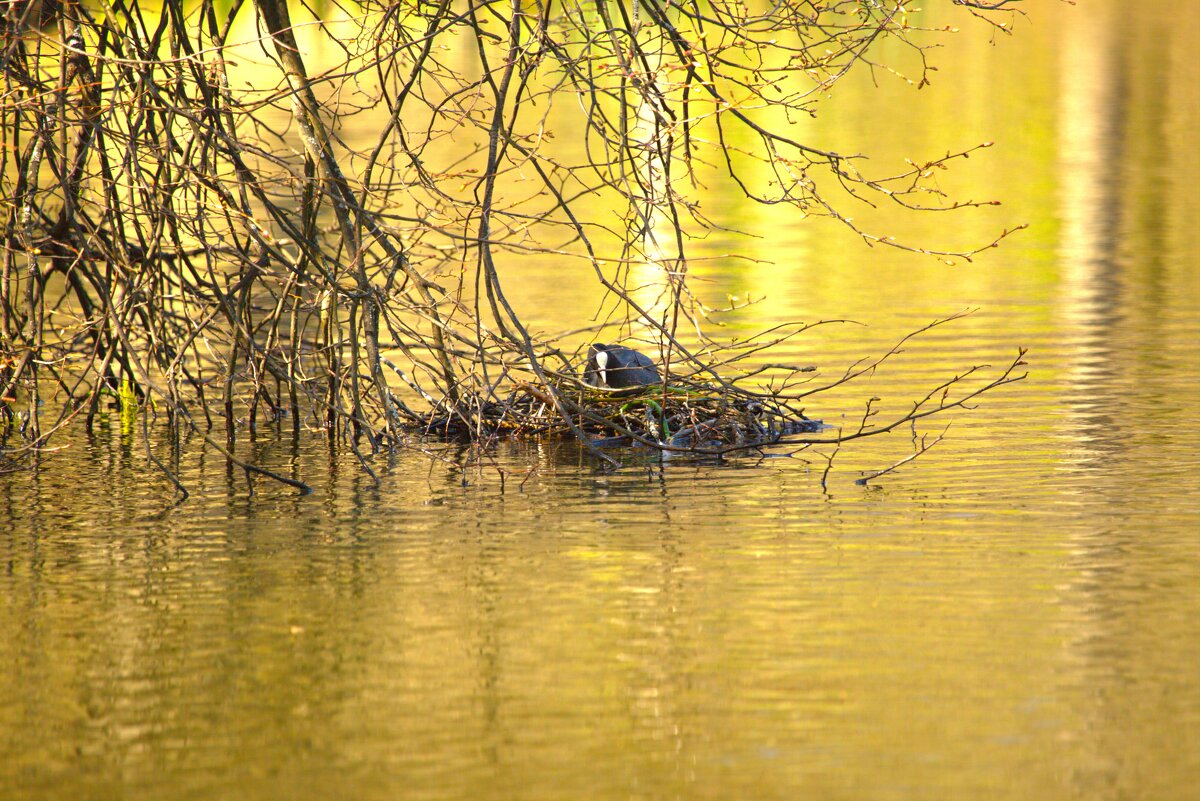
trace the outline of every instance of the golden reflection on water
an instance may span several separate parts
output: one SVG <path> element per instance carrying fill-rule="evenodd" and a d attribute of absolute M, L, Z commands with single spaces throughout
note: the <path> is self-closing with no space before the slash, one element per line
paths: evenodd
<path fill-rule="evenodd" d="M 1091 456 L 1101 456 L 1111 438 L 1105 435 L 1113 420 L 1094 420 L 1095 411 L 1104 407 L 1094 401 L 1096 394 L 1105 393 L 1117 375 L 1112 362 L 1112 327 L 1118 312 L 1117 251 L 1120 221 L 1119 183 L 1115 172 L 1121 163 L 1122 122 L 1127 110 L 1114 77 L 1115 61 L 1120 55 L 1112 22 L 1102 17 L 1107 9 L 1088 16 L 1063 33 L 1060 72 L 1070 77 L 1062 83 L 1059 95 L 1061 125 L 1057 136 L 1060 232 L 1058 249 L 1062 272 L 1057 308 L 1068 329 L 1078 332 L 1070 341 L 1071 358 L 1065 362 L 1064 382 L 1073 388 L 1073 399 L 1066 405 L 1067 423 L 1073 427 L 1080 448 L 1091 450 Z"/>
<path fill-rule="evenodd" d="M 828 374 L 933 318 L 971 304 L 981 312 L 912 346 L 891 369 L 809 411 L 836 424 L 871 392 L 898 406 L 954 371 L 1031 345 L 1031 378 L 957 417 L 944 445 L 871 489 L 852 484 L 859 468 L 877 468 L 911 448 L 904 436 L 841 452 L 827 494 L 817 481 L 824 462 L 775 459 L 726 467 L 653 465 L 600 475 L 575 448 L 551 443 L 503 446 L 484 470 L 401 452 L 376 489 L 347 454 L 327 455 L 322 442 L 261 438 L 249 444 L 257 461 L 301 476 L 318 490 L 302 499 L 265 487 L 248 498 L 243 478 L 194 448 L 182 456 L 180 477 L 201 491 L 177 508 L 116 415 L 91 439 L 81 433 L 37 471 L 0 477 L 0 792 L 6 798 L 522 798 L 1187 799 L 1200 781 L 1200 456 L 1190 424 L 1200 410 L 1192 382 L 1200 369 L 1196 20 L 1194 4 L 1032 8 L 1033 22 L 993 45 L 962 35 L 928 89 L 864 85 L 833 99 L 810 133 L 896 159 L 951 140 L 994 139 L 998 144 L 946 177 L 971 195 L 1003 197 L 1006 204 L 953 218 L 903 219 L 913 235 L 976 238 L 1023 221 L 1030 230 L 971 266 L 956 268 L 857 244 L 829 224 L 802 225 L 714 190 L 703 202 L 760 239 L 712 238 L 698 252 L 713 257 L 744 247 L 763 262 L 716 259 L 694 265 L 703 293 L 768 294 L 766 302 L 728 318 L 730 336 L 789 319 L 852 317 L 870 326 L 816 329 L 776 358 L 815 363 Z M 591 285 L 556 265 L 530 268 L 511 289 L 549 330 L 572 328 L 599 302 Z"/>

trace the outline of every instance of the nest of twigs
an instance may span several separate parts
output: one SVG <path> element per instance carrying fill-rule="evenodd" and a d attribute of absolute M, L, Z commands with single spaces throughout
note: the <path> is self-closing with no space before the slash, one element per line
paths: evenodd
<path fill-rule="evenodd" d="M 592 386 L 574 369 L 579 357 L 562 356 L 568 372 L 535 371 L 540 381 L 514 381 L 506 398 L 479 403 L 468 413 L 439 404 L 428 414 L 410 416 L 410 427 L 427 436 L 478 443 L 500 439 L 575 438 L 601 459 L 617 463 L 604 449 L 623 447 L 649 448 L 667 458 L 684 457 L 715 458 L 757 451 L 776 445 L 832 445 L 900 430 L 911 430 L 916 451 L 900 463 L 911 461 L 941 441 L 941 434 L 931 440 L 916 428 L 929 418 L 960 409 L 970 409 L 979 397 L 992 390 L 1024 379 L 1025 349 L 1020 348 L 1010 363 L 991 377 L 983 377 L 989 365 L 975 365 L 941 381 L 892 416 L 881 419 L 876 404 L 881 398 L 869 396 L 856 423 L 831 433 L 821 421 L 807 417 L 801 404 L 813 395 L 870 375 L 916 336 L 969 314 L 968 310 L 935 321 L 900 338 L 892 348 L 878 357 L 856 361 L 840 374 L 825 380 L 799 379 L 800 373 L 816 373 L 816 368 L 769 364 L 727 380 L 716 370 L 763 348 L 758 344 L 708 365 L 691 361 L 692 374 L 668 372 L 666 380 L 632 388 L 605 389 Z M 758 389 L 746 389 L 738 382 L 770 370 L 784 373 Z"/>
<path fill-rule="evenodd" d="M 787 437 L 821 431 L 824 425 L 772 395 L 672 378 L 661 384 L 633 389 L 613 390 L 593 387 L 572 379 L 550 387 L 518 383 L 505 401 L 487 405 L 470 418 L 435 410 L 430 414 L 423 433 L 441 438 L 477 441 L 481 438 L 577 438 L 591 448 L 643 447 L 660 451 L 666 457 L 685 455 L 716 457 L 782 443 Z"/>

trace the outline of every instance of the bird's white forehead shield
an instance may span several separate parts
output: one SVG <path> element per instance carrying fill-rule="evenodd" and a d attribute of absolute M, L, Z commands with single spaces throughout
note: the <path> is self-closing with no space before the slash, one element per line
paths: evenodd
<path fill-rule="evenodd" d="M 606 370 L 609 357 L 608 353 L 602 350 L 598 350 L 595 354 L 595 359 L 598 370 L 600 381 L 603 385 L 607 386 L 607 381 Z"/>

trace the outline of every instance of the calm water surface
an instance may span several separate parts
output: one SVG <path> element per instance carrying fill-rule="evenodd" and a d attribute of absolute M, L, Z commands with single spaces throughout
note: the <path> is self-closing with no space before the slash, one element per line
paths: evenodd
<path fill-rule="evenodd" d="M 867 325 L 819 328 L 772 358 L 818 365 L 827 376 L 935 318 L 976 306 L 976 315 L 927 335 L 866 383 L 815 402 L 809 413 L 838 425 L 874 394 L 895 411 L 953 373 L 1030 348 L 1030 378 L 955 416 L 945 441 L 916 462 L 863 488 L 853 480 L 912 451 L 908 433 L 843 449 L 823 491 L 823 459 L 777 458 L 722 467 L 650 464 L 603 475 L 572 446 L 503 446 L 487 466 L 460 470 L 456 451 L 398 453 L 375 488 L 349 454 L 330 454 L 320 439 L 245 442 L 261 462 L 302 476 L 316 491 L 300 498 L 263 484 L 252 498 L 218 458 L 189 450 L 180 467 L 194 498 L 172 508 L 170 490 L 145 464 L 141 442 L 112 418 L 92 436 L 73 431 L 39 470 L 0 477 L 0 796 L 7 799 L 1162 799 L 1195 799 L 1200 780 L 1200 394 L 1200 306 L 1196 11 L 1155 3 L 1131 19 L 1105 3 L 1038 11 L 1013 40 L 963 39 L 929 89 L 863 85 L 834 98 L 810 136 L 898 158 L 928 145 L 993 140 L 1001 144 L 956 177 L 971 195 L 1003 197 L 1006 206 L 973 216 L 906 221 L 915 237 L 979 237 L 1022 221 L 1031 229 L 974 265 L 954 268 L 861 247 L 832 228 L 762 219 L 772 238 L 707 243 L 713 255 L 740 248 L 774 265 L 716 260 L 697 270 L 702 293 L 767 295 L 759 307 L 729 320 L 731 337 L 778 321 L 853 318 Z M 558 309 L 540 323 L 556 330 L 575 325 L 569 293 L 550 273 L 514 291 L 524 309 Z M 745 228 L 760 214 L 716 194 L 705 204 Z"/>

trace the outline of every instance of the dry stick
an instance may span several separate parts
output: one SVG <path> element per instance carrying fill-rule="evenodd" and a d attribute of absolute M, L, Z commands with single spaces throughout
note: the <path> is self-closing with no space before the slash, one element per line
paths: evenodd
<path fill-rule="evenodd" d="M 926 435 L 921 436 L 920 444 L 915 452 L 888 467 L 855 480 L 855 484 L 866 486 L 869 481 L 884 475 L 913 460 L 922 455 L 929 450 L 942 441 L 951 424 L 947 424 L 946 428 L 937 437 L 934 441 L 926 444 Z"/>
<path fill-rule="evenodd" d="M 8 349 L 14 341 L 17 325 L 12 295 L 15 291 L 13 285 L 13 267 L 14 251 L 10 244 L 13 240 L 16 217 L 14 208 L 9 206 L 3 239 L 3 260 L 0 277 L 0 339 Z M 5 102 L 0 117 L 0 177 L 10 174 L 9 157 L 21 152 L 21 134 L 22 130 L 20 110 Z M 9 67 L 3 71 L 4 77 L 4 97 L 14 95 L 13 74 Z M 25 174 L 18 161 L 11 169 L 17 173 L 19 182 Z M 12 413 L 7 401 L 0 400 L 0 406 L 8 415 Z M 9 60 L 16 56 L 10 52 L 2 54 L 7 66 Z M 34 3 L 25 9 L 22 19 L 27 18 L 33 9 Z M 14 49 L 20 45 L 21 37 L 13 37 L 12 45 Z M 0 398 L 8 396 L 6 391 Z M 4 187 L 7 192 L 7 181 Z"/>
<path fill-rule="evenodd" d="M 229 449 L 223 446 L 206 433 L 201 431 L 184 405 L 180 404 L 176 408 L 178 412 L 188 423 L 192 430 L 201 435 L 205 441 L 224 456 L 229 464 L 238 466 L 246 473 L 248 482 L 250 474 L 254 473 L 268 477 L 299 490 L 304 494 L 311 493 L 311 488 L 305 483 L 279 474 L 267 469 L 249 463 L 235 457 Z M 144 387 L 162 397 L 165 402 L 173 403 L 171 394 L 165 391 L 154 382 L 140 359 L 130 358 L 130 363 L 138 373 Z M 124 327 L 111 303 L 106 303 L 106 308 L 111 323 L 126 353 L 132 355 L 134 351 Z M 173 475 L 166 471 L 171 479 L 175 481 Z M 155 459 L 155 463 L 161 467 L 161 463 Z"/>
<path fill-rule="evenodd" d="M 649 109 L 653 117 L 654 131 L 646 147 L 645 176 L 634 173 L 647 199 L 645 212 L 641 212 L 643 229 L 640 233 L 644 241 L 650 239 L 657 250 L 657 239 L 653 236 L 656 160 L 662 172 L 662 181 L 671 218 L 676 251 L 674 270 L 666 270 L 672 299 L 664 315 L 662 329 L 666 332 L 668 345 L 676 342 L 680 313 L 686 288 L 687 265 L 682 227 L 675 195 L 672 188 L 671 159 L 676 142 L 671 132 L 676 119 L 674 112 L 655 79 L 655 69 L 637 39 L 637 24 L 631 21 L 624 5 L 618 4 L 632 50 L 641 64 L 644 77 L 640 78 L 618 48 L 617 54 L 624 71 L 628 72 L 639 96 L 639 118 L 643 109 Z M 660 397 L 665 401 L 674 348 L 664 347 L 663 378 Z M 655 59 L 656 65 L 662 62 L 661 48 Z M 633 9 L 636 20 L 638 7 L 635 1 Z M 605 5 L 601 4 L 601 14 L 606 15 Z M 622 142 L 628 152 L 628 138 Z M 689 312 L 688 317 L 694 321 L 694 315 Z M 685 144 L 685 159 L 689 155 Z M 670 324 L 665 323 L 669 312 Z M 685 123 L 685 140 L 688 131 Z"/>
<path fill-rule="evenodd" d="M 835 445 L 834 451 L 827 457 L 827 464 L 822 474 L 820 483 L 823 490 L 827 490 L 827 478 L 831 470 L 834 459 L 840 450 L 842 441 L 841 436 L 842 431 L 839 427 L 838 432 L 838 438 Z"/>
<path fill-rule="evenodd" d="M 64 414 L 53 424 L 49 430 L 43 431 L 40 439 L 27 441 L 25 445 L 15 448 L 2 448 L 3 456 L 8 457 L 27 452 L 40 453 L 59 450 L 67 446 L 61 446 L 50 448 L 45 445 L 57 432 L 68 427 L 73 420 L 84 410 L 81 406 Z"/>
<path fill-rule="evenodd" d="M 301 246 L 296 266 L 292 272 L 294 278 L 295 296 L 292 301 L 289 323 L 290 356 L 287 361 L 289 399 L 292 415 L 293 439 L 298 438 L 300 433 L 300 417 L 297 390 L 297 370 L 301 349 L 301 335 L 299 317 L 301 290 L 310 256 L 310 248 Z M 304 183 L 301 206 L 301 224 L 305 243 L 313 242 L 315 234 L 320 199 L 315 181 L 317 166 L 309 153 L 305 150 L 304 163 Z"/>
<path fill-rule="evenodd" d="M 504 126 L 505 104 L 520 49 L 519 5 L 513 2 L 508 29 L 509 46 L 500 83 L 494 82 L 482 36 L 477 35 L 481 28 L 473 4 L 469 10 L 471 22 L 476 33 L 475 42 L 485 81 L 493 92 L 493 108 L 488 130 L 487 164 L 483 181 L 483 195 L 479 205 L 478 245 L 475 290 L 475 323 L 477 344 L 484 382 L 488 382 L 488 364 L 483 351 L 482 318 L 479 295 L 481 281 L 496 324 L 502 337 L 515 343 L 519 339 L 507 327 L 498 305 L 499 281 L 492 254 L 492 222 L 495 182 L 506 150 L 501 141 L 510 137 L 519 109 L 519 94 L 513 104 L 513 120 L 509 127 Z"/>
<path fill-rule="evenodd" d="M 30 349 L 25 349 L 12 366 L 12 371 L 8 379 L 0 390 L 0 404 L 2 404 L 7 408 L 9 403 L 8 398 L 12 397 L 11 394 L 23 375 L 25 370 L 34 358 L 34 352 Z"/>
<path fill-rule="evenodd" d="M 78 193 L 80 179 L 95 120 L 97 105 L 90 87 L 91 82 L 86 55 L 82 53 L 81 45 L 69 37 L 64 37 L 68 39 L 63 58 L 70 58 L 73 69 L 81 66 L 84 70 L 84 101 L 85 123 L 81 128 L 73 165 L 69 174 L 64 177 L 66 201 L 58 221 L 53 228 L 64 236 L 67 228 L 75 224 L 76 215 L 73 210 L 73 199 Z M 153 352 L 156 348 L 156 328 L 149 320 L 145 320 L 146 326 L 145 330 L 150 338 L 149 345 Z M 114 353 L 118 352 L 118 348 L 107 348 L 101 370 L 101 380 Z M 101 387 L 97 386 L 90 405 L 89 418 L 94 412 Z M 105 174 L 110 186 L 116 185 L 106 170 Z M 67 172 L 64 166 L 58 170 L 59 175 L 63 175 Z M 64 79 L 60 81 L 60 86 L 65 86 L 70 82 Z M 68 277 L 74 278 L 73 272 L 67 267 Z M 174 397 L 173 385 L 166 390 Z M 66 158 L 66 148 L 60 148 L 64 159 Z M 128 367 L 127 361 L 122 355 L 121 360 Z M 96 341 L 97 347 L 102 343 L 102 338 Z M 63 122 L 60 114 L 60 128 L 63 128 Z M 159 227 L 165 218 L 159 217 Z M 104 159 L 103 151 L 100 158 Z M 101 292 L 107 294 L 102 288 Z"/>
<path fill-rule="evenodd" d="M 270 374 L 280 380 L 288 380 L 289 373 L 286 366 L 279 364 L 271 354 L 265 352 L 261 344 L 255 341 L 244 321 L 236 312 L 228 297 L 218 290 L 215 294 L 215 299 L 223 308 L 224 314 L 233 327 L 237 342 L 256 352 L 262 356 L 262 363 Z M 328 412 L 330 422 L 329 427 L 336 437 L 336 424 L 339 419 L 351 419 L 351 414 L 338 405 L 336 395 L 330 398 L 323 399 L 309 395 L 312 401 L 324 407 Z M 341 363 L 336 358 L 341 344 L 335 344 L 331 346 L 327 344 L 327 354 L 336 360 L 327 368 L 333 378 L 340 387 Z M 322 305 L 323 310 L 320 325 L 322 331 L 332 324 L 335 332 L 338 330 L 335 322 L 330 324 L 328 313 L 336 313 L 336 305 L 329 307 L 327 302 Z M 360 420 L 359 425 L 370 426 L 368 421 Z M 240 282 L 229 295 L 244 285 Z M 297 380 L 296 385 L 303 388 L 303 381 Z M 327 300 L 332 293 L 327 291 L 325 295 Z M 334 334 L 327 334 L 327 338 L 334 338 Z"/>
<path fill-rule="evenodd" d="M 520 0 L 513 0 L 511 14 L 509 57 L 499 86 L 495 88 L 495 107 L 489 141 L 488 167 L 484 180 L 484 195 L 480 213 L 479 242 L 482 264 L 497 323 L 503 326 L 503 319 L 494 301 L 499 301 L 520 337 L 516 342 L 522 350 L 531 367 L 545 387 L 550 384 L 537 356 L 529 333 L 520 321 L 503 293 L 491 254 L 490 230 L 491 208 L 499 162 L 499 150 L 505 101 L 519 46 L 519 28 Z M 613 466 L 618 466 L 617 460 L 598 450 L 575 424 L 558 393 L 549 394 L 550 401 L 560 416 L 576 437 L 592 454 Z M 508 137 L 505 144 L 516 144 Z"/>
<path fill-rule="evenodd" d="M 878 182 L 850 176 L 841 166 L 850 160 L 861 156 L 848 156 L 811 147 L 771 131 L 756 123 L 727 99 L 717 87 L 717 77 L 727 78 L 714 70 L 712 53 L 708 49 L 687 41 L 656 4 L 642 0 L 641 5 L 669 35 L 675 47 L 681 65 L 687 72 L 689 84 L 694 83 L 704 89 L 720 106 L 716 116 L 719 138 L 723 147 L 728 173 L 748 198 L 764 203 L 800 203 L 802 199 L 786 189 L 780 198 L 774 200 L 754 193 L 737 173 L 731 157 L 732 148 L 726 143 L 722 115 L 729 114 L 759 136 L 768 153 L 776 154 L 776 147 L 786 146 L 794 149 L 807 159 L 809 164 L 825 163 L 839 181 L 853 180 L 895 199 L 894 193 L 881 188 Z M 981 247 L 963 251 L 937 250 L 906 245 L 889 236 L 873 235 L 857 227 L 851 218 L 837 211 L 818 191 L 814 182 L 802 171 L 799 179 L 780 173 L 780 165 L 789 161 L 780 157 L 769 164 L 783 186 L 789 178 L 832 217 L 848 228 L 870 245 L 881 244 L 916 253 L 970 261 L 972 257 L 989 248 L 998 246 L 999 241 L 1028 226 L 1022 225 L 1004 230 L 991 242 Z M 875 27 L 865 46 L 854 51 L 847 68 L 862 57 L 862 51 L 888 26 L 896 12 L 894 8 Z M 706 80 L 697 72 L 695 60 L 687 55 L 696 51 L 704 55 L 711 76 Z M 745 86 L 762 99 L 761 87 Z M 846 187 L 856 198 L 856 193 Z"/>
<path fill-rule="evenodd" d="M 153 452 L 150 441 L 149 430 L 148 415 L 144 409 L 140 415 L 142 419 L 142 428 L 143 440 L 147 456 L 163 472 L 176 488 L 178 492 L 182 494 L 181 502 L 190 496 L 189 492 L 172 471 L 163 464 Z"/>
<path fill-rule="evenodd" d="M 395 101 L 389 104 L 390 116 L 388 121 L 367 161 L 363 175 L 363 191 L 358 204 L 365 207 L 371 184 L 371 176 L 389 135 L 400 128 L 400 113 L 434 47 L 436 39 L 435 35 L 449 10 L 449 0 L 437 0 L 437 10 L 429 18 L 421 52 L 414 60 L 408 79 L 398 93 Z M 381 87 L 385 83 L 381 75 L 380 82 Z M 420 160 L 414 159 L 418 166 Z"/>
<path fill-rule="evenodd" d="M 831 383 L 790 396 L 789 399 L 798 400 L 813 394 L 831 389 L 846 383 L 874 370 L 891 357 L 902 352 L 903 345 L 910 340 L 928 331 L 970 315 L 975 311 L 971 309 L 966 309 L 943 318 L 937 319 L 921 328 L 906 334 L 888 351 L 881 356 L 873 360 L 863 359 L 851 365 L 844 373 L 842 377 Z"/>
<path fill-rule="evenodd" d="M 271 35 L 277 55 L 284 67 L 293 101 L 293 116 L 299 127 L 303 144 L 322 168 L 331 188 L 334 210 L 357 277 L 358 292 L 373 305 L 381 304 L 382 300 L 371 284 L 365 268 L 355 221 L 363 223 L 410 275 L 429 307 L 430 314 L 437 320 L 436 302 L 430 291 L 428 281 L 411 269 L 404 254 L 394 248 L 368 212 L 359 205 L 331 150 L 328 133 L 320 119 L 319 109 L 293 34 L 285 0 L 257 0 L 257 5 Z M 364 317 L 364 336 L 371 374 L 384 409 L 389 434 L 396 440 L 400 435 L 399 417 L 392 405 L 379 358 L 378 331 L 378 309 Z M 459 402 L 453 368 L 445 351 L 440 326 L 434 325 L 433 337 L 438 346 L 449 398 L 455 406 Z"/>
<path fill-rule="evenodd" d="M 837 438 L 831 439 L 788 436 L 781 437 L 776 444 L 801 444 L 810 445 L 833 444 L 889 433 L 901 425 L 913 423 L 918 420 L 956 408 L 967 408 L 966 404 L 975 398 L 998 387 L 1024 380 L 1028 376 L 1027 372 L 1017 376 L 1012 375 L 1016 368 L 1026 364 L 1023 359 L 1028 349 L 1020 348 L 1018 355 L 999 377 L 951 402 L 942 401 L 936 408 L 922 410 L 923 402 L 918 402 L 911 411 L 902 417 L 886 425 L 868 430 L 860 430 L 844 436 L 840 434 Z M 746 449 L 753 446 L 736 445 L 712 450 L 712 453 L 727 453 Z M 961 379 L 953 379 L 948 385 L 956 384 Z"/>
<path fill-rule="evenodd" d="M 23 336 L 31 350 L 31 358 L 25 361 L 31 386 L 29 394 L 27 425 L 31 427 L 33 439 L 38 440 L 38 409 L 40 404 L 38 378 L 38 361 L 41 357 L 44 326 L 44 304 L 40 299 L 43 290 L 37 248 L 34 239 L 34 228 L 33 211 L 37 194 L 40 169 L 50 135 L 45 127 L 46 121 L 55 112 L 53 103 L 50 110 L 37 118 L 37 130 L 25 157 L 14 205 L 19 209 L 18 216 L 17 236 L 25 251 L 28 264 L 26 272 L 26 313 L 24 323 L 29 324 L 29 333 Z"/>
<path fill-rule="evenodd" d="M 332 289 L 325 289 L 322 294 L 320 305 L 321 312 L 320 329 L 326 361 L 325 361 L 327 392 L 326 425 L 331 444 L 336 438 L 341 389 L 340 340 L 340 327 L 337 316 L 337 306 Z"/>
<path fill-rule="evenodd" d="M 360 346 L 358 332 L 358 314 L 360 303 L 358 297 L 351 297 L 349 306 L 347 321 L 350 343 L 350 389 L 352 414 L 355 420 L 363 417 L 362 401 L 359 385 L 359 372 L 358 367 L 360 355 Z M 352 441 L 357 440 L 363 430 L 357 422 L 351 421 L 351 427 L 353 434 Z M 376 450 L 375 437 L 367 433 L 372 446 L 372 450 Z"/>
<path fill-rule="evenodd" d="M 296 288 L 299 278 L 299 273 L 294 269 L 288 272 L 286 280 L 272 311 L 260 326 L 259 330 L 265 327 L 267 331 L 267 337 L 261 354 L 268 354 L 275 350 L 282 350 L 279 326 L 284 311 L 288 306 L 288 302 L 296 292 Z M 281 400 L 279 393 L 282 380 L 276 375 L 276 400 L 274 404 L 274 412 L 278 415 Z M 268 371 L 264 363 L 265 355 L 256 360 L 256 371 L 261 374 Z M 290 367 L 294 359 L 287 360 L 290 372 Z"/>

